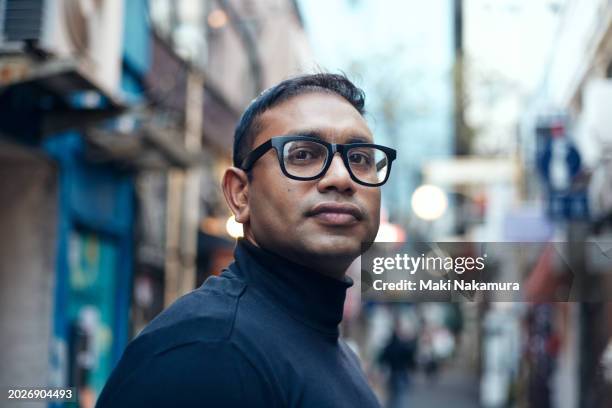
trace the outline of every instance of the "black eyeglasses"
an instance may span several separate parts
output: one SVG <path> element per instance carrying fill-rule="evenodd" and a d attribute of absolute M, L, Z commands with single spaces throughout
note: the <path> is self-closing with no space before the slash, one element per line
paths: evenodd
<path fill-rule="evenodd" d="M 396 156 L 396 151 L 391 148 L 375 144 L 367 143 L 333 144 L 307 136 L 292 135 L 274 137 L 251 151 L 242 162 L 241 168 L 246 172 L 250 171 L 256 161 L 272 148 L 276 150 L 280 166 L 284 175 L 291 179 L 307 181 L 322 177 L 328 169 L 336 152 L 340 153 L 343 161 L 352 179 L 362 185 L 375 187 L 384 184 L 390 175 L 391 165 Z"/>

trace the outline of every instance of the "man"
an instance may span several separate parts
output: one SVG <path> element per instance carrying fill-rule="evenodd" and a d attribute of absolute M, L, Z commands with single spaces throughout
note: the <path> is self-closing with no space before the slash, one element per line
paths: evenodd
<path fill-rule="evenodd" d="M 394 322 L 392 334 L 383 349 L 378 358 L 378 362 L 383 366 L 388 368 L 387 385 L 388 389 L 387 407 L 391 408 L 402 407 L 406 406 L 410 381 L 410 371 L 414 370 L 416 365 L 416 358 L 417 342 L 414 336 L 409 337 L 402 333 L 400 321 L 396 318 Z"/>
<path fill-rule="evenodd" d="M 99 398 L 98 407 L 318 407 L 378 407 L 378 402 L 368 385 L 356 356 L 339 337 L 338 325 L 341 321 L 346 289 L 353 283 L 344 273 L 350 264 L 362 251 L 362 244 L 373 241 L 379 227 L 380 187 L 387 180 L 395 153 L 393 149 L 373 144 L 372 134 L 364 118 L 364 94 L 345 77 L 331 74 L 314 74 L 287 80 L 262 93 L 245 111 L 235 132 L 233 166 L 226 171 L 222 183 L 226 200 L 237 221 L 243 224 L 245 237 L 237 243 L 234 263 L 218 277 L 211 277 L 198 289 L 182 297 L 153 321 L 128 347 Z"/>

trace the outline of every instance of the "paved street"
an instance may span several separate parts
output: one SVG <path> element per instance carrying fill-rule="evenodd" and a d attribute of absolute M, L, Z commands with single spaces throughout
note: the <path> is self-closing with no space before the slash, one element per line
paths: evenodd
<path fill-rule="evenodd" d="M 446 407 L 461 408 L 478 407 L 478 387 L 477 378 L 473 376 L 466 370 L 462 370 L 457 367 L 450 367 L 441 372 L 439 377 L 434 383 L 428 383 L 423 377 L 419 376 L 414 379 L 409 395 L 407 399 L 406 407 L 421 407 L 425 408 Z"/>

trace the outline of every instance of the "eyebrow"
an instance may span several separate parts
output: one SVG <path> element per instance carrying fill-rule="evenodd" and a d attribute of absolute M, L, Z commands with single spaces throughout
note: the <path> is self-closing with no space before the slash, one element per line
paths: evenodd
<path fill-rule="evenodd" d="M 326 141 L 322 134 L 324 132 L 314 129 L 305 129 L 303 130 L 295 130 L 287 133 L 293 135 L 299 135 L 313 138 L 319 140 Z M 344 143 L 374 143 L 370 138 L 357 134 L 349 136 L 349 139 Z"/>

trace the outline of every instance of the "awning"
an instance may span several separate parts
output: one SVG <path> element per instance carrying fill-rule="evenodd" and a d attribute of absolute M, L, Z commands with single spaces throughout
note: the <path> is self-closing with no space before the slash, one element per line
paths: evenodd
<path fill-rule="evenodd" d="M 179 129 L 164 128 L 151 124 L 145 124 L 128 133 L 124 133 L 116 130 L 109 130 L 97 128 L 92 128 L 86 131 L 87 151 L 87 156 L 90 161 L 103 163 L 109 162 L 138 170 L 151 169 L 164 169 L 170 167 L 188 168 L 199 165 L 205 162 L 207 155 L 203 152 L 189 152 L 182 143 L 184 137 Z"/>
<path fill-rule="evenodd" d="M 41 62 L 24 57 L 20 59 L 13 59 L 24 66 L 24 76 L 4 78 L 0 84 L 0 131 L 23 142 L 31 142 L 51 134 L 74 128 L 82 129 L 109 118 L 115 117 L 126 109 L 127 105 L 115 94 L 97 84 L 88 72 L 87 66 L 72 59 L 55 59 Z M 89 104 L 83 99 L 86 94 L 94 98 L 96 104 Z M 81 100 L 77 101 L 80 95 Z"/>
<path fill-rule="evenodd" d="M 93 162 L 118 164 L 123 167 L 134 169 L 161 169 L 171 167 L 190 167 L 203 162 L 204 158 L 202 152 L 190 152 L 184 147 L 182 130 L 161 126 L 154 120 L 156 111 L 143 111 L 140 107 L 128 105 L 116 95 L 100 86 L 88 73 L 87 67 L 75 60 L 52 60 L 40 62 L 25 58 L 12 60 L 23 63 L 25 75 L 0 83 L 0 133 L 22 144 L 36 144 L 44 137 L 72 129 L 83 133 L 87 144 L 87 158 Z M 127 132 L 103 125 L 106 120 L 118 118 L 122 116 L 131 117 L 137 125 Z"/>

